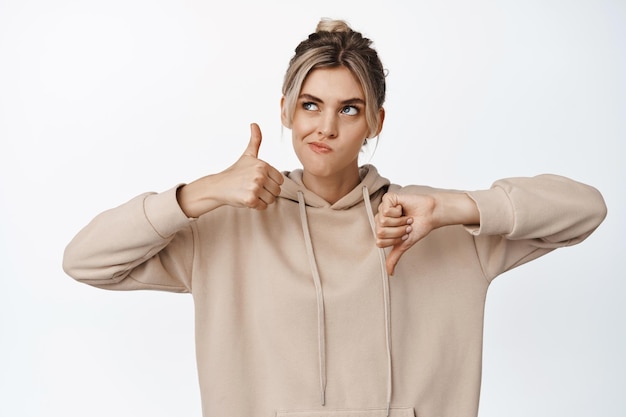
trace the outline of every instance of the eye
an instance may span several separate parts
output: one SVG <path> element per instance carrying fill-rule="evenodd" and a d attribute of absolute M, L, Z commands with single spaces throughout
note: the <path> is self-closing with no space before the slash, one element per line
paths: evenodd
<path fill-rule="evenodd" d="M 360 113 L 358 112 L 360 111 L 358 107 L 349 105 L 350 106 L 345 106 L 341 109 L 341 113 L 344 114 L 351 116 L 354 116 Z"/>
<path fill-rule="evenodd" d="M 311 102 L 304 102 L 302 105 L 303 109 L 307 110 L 308 111 L 315 111 L 319 110 L 318 106 L 315 103 Z"/>

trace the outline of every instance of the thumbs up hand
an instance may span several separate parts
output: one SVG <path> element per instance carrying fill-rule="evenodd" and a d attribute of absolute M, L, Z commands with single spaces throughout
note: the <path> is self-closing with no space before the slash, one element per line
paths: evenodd
<path fill-rule="evenodd" d="M 222 173 L 229 176 L 228 180 L 232 187 L 233 194 L 228 204 L 233 206 L 246 207 L 263 210 L 270 204 L 274 202 L 276 197 L 280 194 L 280 187 L 283 182 L 282 174 L 276 169 L 262 160 L 258 159 L 258 154 L 262 140 L 262 135 L 259 126 L 255 123 L 250 125 L 251 131 L 251 136 L 247 148 L 237 162 Z"/>
<path fill-rule="evenodd" d="M 262 135 L 258 125 L 254 123 L 250 125 L 251 131 L 250 141 L 240 158 L 230 167 L 218 174 L 208 175 L 180 188 L 177 194 L 178 201 L 182 209 L 188 217 L 197 217 L 220 206 L 225 205 L 263 210 L 273 203 L 280 192 L 280 188 L 284 180 L 282 174 L 272 166 L 258 158 L 258 154 L 262 140 Z"/>

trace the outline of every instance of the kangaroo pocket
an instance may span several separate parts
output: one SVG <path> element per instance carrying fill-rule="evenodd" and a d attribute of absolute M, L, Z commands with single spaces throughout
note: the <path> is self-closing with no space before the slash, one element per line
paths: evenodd
<path fill-rule="evenodd" d="M 349 410 L 327 410 L 305 411 L 289 411 L 277 412 L 276 417 L 387 417 L 387 409 L 369 409 L 361 410 L 351 409 Z M 413 408 L 390 408 L 389 417 L 417 417 Z"/>

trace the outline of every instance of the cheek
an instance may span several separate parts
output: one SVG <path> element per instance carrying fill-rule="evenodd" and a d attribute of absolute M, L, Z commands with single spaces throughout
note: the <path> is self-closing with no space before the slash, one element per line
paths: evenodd
<path fill-rule="evenodd" d="M 366 123 L 362 122 L 351 126 L 347 130 L 347 134 L 349 131 L 349 135 L 351 140 L 362 145 L 364 141 L 365 141 L 369 134 L 369 130 Z"/>
<path fill-rule="evenodd" d="M 298 117 L 294 115 L 291 128 L 292 132 L 292 136 L 294 140 L 303 138 L 309 135 L 315 131 L 315 127 L 311 120 L 303 117 Z"/>
<path fill-rule="evenodd" d="M 304 140 L 307 135 L 306 130 L 303 125 L 294 119 L 292 123 L 291 129 L 292 143 L 297 152 Z"/>

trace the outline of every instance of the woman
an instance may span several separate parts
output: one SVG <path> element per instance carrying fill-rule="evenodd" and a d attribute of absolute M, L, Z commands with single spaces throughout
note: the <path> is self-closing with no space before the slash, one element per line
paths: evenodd
<path fill-rule="evenodd" d="M 262 136 L 257 124 L 251 125 L 251 139 L 243 155 L 229 169 L 158 194 L 149 192 L 96 217 L 67 247 L 63 265 L 68 274 L 83 282 L 106 289 L 154 289 L 194 294 L 197 356 L 204 416 L 476 416 L 479 396 L 484 302 L 489 284 L 498 274 L 561 247 L 582 242 L 602 221 L 607 211 L 600 193 L 589 186 L 555 175 L 498 180 L 489 190 L 461 192 L 418 186 L 400 187 L 380 176 L 372 165 L 358 167 L 358 155 L 364 142 L 380 133 L 384 120 L 385 81 L 383 67 L 370 41 L 340 21 L 321 21 L 316 32 L 298 46 L 285 77 L 280 119 L 292 132 L 294 149 L 304 168 L 282 173 L 257 158 Z"/>

